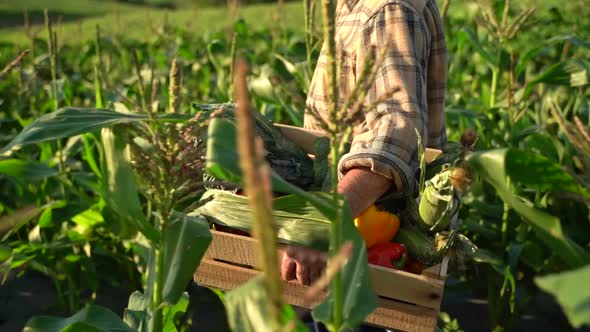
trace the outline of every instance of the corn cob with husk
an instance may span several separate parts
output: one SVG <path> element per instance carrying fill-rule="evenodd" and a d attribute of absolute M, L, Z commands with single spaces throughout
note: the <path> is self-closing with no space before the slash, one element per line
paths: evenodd
<path fill-rule="evenodd" d="M 421 177 L 419 182 L 417 195 L 406 194 L 395 197 L 402 209 L 398 212 L 402 221 L 402 226 L 394 241 L 404 243 L 412 257 L 426 265 L 439 264 L 445 255 L 449 256 L 451 266 L 461 269 L 463 265 L 464 258 L 472 254 L 477 249 L 470 240 L 456 231 L 460 201 L 460 195 L 466 188 L 470 181 L 469 174 L 465 168 L 452 165 L 460 165 L 469 147 L 456 144 L 451 144 L 450 148 L 441 157 L 426 166 L 420 135 L 418 133 Z"/>
<path fill-rule="evenodd" d="M 262 139 L 266 153 L 265 158 L 274 172 L 281 176 L 283 179 L 301 188 L 307 190 L 314 184 L 314 164 L 312 160 L 303 149 L 286 138 L 279 129 L 275 127 L 271 121 L 255 110 L 252 110 L 255 120 L 255 127 L 256 135 Z M 234 121 L 235 119 L 235 105 L 231 103 L 219 104 L 201 104 L 193 103 L 192 107 L 196 109 L 200 112 L 211 113 L 215 111 L 221 111 L 219 116 Z"/>
<path fill-rule="evenodd" d="M 431 232 L 436 232 L 448 229 L 451 219 L 457 216 L 459 205 L 459 201 L 456 190 L 451 181 L 452 173 L 451 169 L 447 168 L 437 174 L 431 179 L 426 182 L 426 186 L 419 199 L 419 213 L 418 224 L 423 230 Z"/>
<path fill-rule="evenodd" d="M 327 250 L 329 243 L 329 237 L 330 221 L 311 204 L 297 196 L 289 195 L 273 199 L 273 220 L 275 224 L 279 241 L 286 244 L 296 244 L 321 250 Z M 246 231 L 250 231 L 253 224 L 247 198 L 226 191 L 213 189 L 206 192 L 200 201 L 208 202 L 190 214 L 200 214 L 206 217 L 212 223 Z"/>

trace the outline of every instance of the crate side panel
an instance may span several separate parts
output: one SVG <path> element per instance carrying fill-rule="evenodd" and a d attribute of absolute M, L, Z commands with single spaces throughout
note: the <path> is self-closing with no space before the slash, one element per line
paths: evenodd
<path fill-rule="evenodd" d="M 256 266 L 258 262 L 257 240 L 254 238 L 223 232 L 212 230 L 211 231 L 213 239 L 206 253 L 206 257 L 212 259 L 216 259 L 239 264 L 252 266 Z"/>
<path fill-rule="evenodd" d="M 429 332 L 433 331 L 436 325 L 437 311 L 432 309 L 400 302 L 393 300 L 381 298 L 379 306 L 376 310 L 367 317 L 367 323 L 376 326 L 380 327 L 405 331 Z M 260 273 L 254 270 L 231 265 L 231 264 L 204 259 L 199 267 L 195 276 L 195 281 L 200 285 L 217 288 L 223 290 L 230 290 L 243 284 Z M 307 301 L 305 295 L 308 287 L 300 285 L 294 282 L 283 282 L 284 296 L 288 303 L 301 307 L 307 308 L 311 308 L 320 303 L 322 299 L 325 295 L 323 294 L 311 300 Z"/>
<path fill-rule="evenodd" d="M 389 269 L 373 265 L 369 265 L 369 276 L 371 284 L 376 293 L 381 296 L 416 304 L 437 310 L 439 309 L 442 298 L 444 286 L 444 281 L 432 278 L 422 275 L 418 275 L 406 272 Z"/>

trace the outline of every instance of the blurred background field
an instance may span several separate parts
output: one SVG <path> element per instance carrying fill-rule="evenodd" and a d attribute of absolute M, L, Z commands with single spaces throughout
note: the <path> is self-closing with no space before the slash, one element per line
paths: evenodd
<path fill-rule="evenodd" d="M 96 24 L 100 24 L 107 33 L 124 33 L 127 38 L 141 39 L 153 36 L 155 30 L 167 23 L 174 27 L 197 33 L 211 32 L 225 27 L 233 21 L 225 2 L 200 3 L 183 0 L 173 1 L 150 1 L 142 2 L 103 0 L 80 0 L 74 5 L 69 1 L 56 1 L 27 0 L 23 1 L 0 3 L 0 41 L 22 42 L 25 35 L 23 30 L 25 10 L 28 10 L 29 20 L 33 34 L 42 32 L 43 26 L 43 11 L 46 7 L 55 21 L 60 22 L 58 29 L 63 41 L 67 43 L 74 43 L 93 37 Z M 303 7 L 300 1 L 285 3 L 285 14 L 280 21 L 275 21 L 276 5 L 267 3 L 259 3 L 243 6 L 239 15 L 261 29 L 273 25 L 283 25 L 303 32 Z"/>
<path fill-rule="evenodd" d="M 81 0 L 74 2 L 63 0 L 33 0 L 11 1 L 5 0 L 0 3 L 0 41 L 23 42 L 26 36 L 24 30 L 25 16 L 27 16 L 33 34 L 41 33 L 43 24 L 43 11 L 46 7 L 55 21 L 60 22 L 58 29 L 64 43 L 73 43 L 93 38 L 95 25 L 99 23 L 106 33 L 123 33 L 126 38 L 149 38 L 161 25 L 166 23 L 172 26 L 197 33 L 211 32 L 227 26 L 232 20 L 226 1 L 214 0 L 155 0 L 149 1 Z M 241 2 L 240 16 L 257 28 L 261 29 L 280 25 L 301 32 L 303 31 L 303 4 L 298 1 L 287 1 L 284 5 L 284 13 L 280 20 L 276 20 L 277 2 L 266 0 L 255 0 L 248 2 Z M 584 1 L 529 0 L 519 2 L 522 6 L 533 5 L 540 11 L 551 12 L 553 8 L 560 8 L 562 12 L 553 12 L 556 19 L 564 12 L 584 12 Z M 452 16 L 458 18 L 473 18 L 479 10 L 476 2 L 463 0 L 453 1 Z M 580 15 L 568 17 L 568 24 L 558 28 L 565 30 L 575 25 L 580 33 L 589 33 L 587 28 L 590 24 Z"/>

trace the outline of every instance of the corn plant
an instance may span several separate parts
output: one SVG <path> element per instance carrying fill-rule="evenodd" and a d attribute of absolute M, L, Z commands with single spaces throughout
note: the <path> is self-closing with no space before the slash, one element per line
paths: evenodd
<path fill-rule="evenodd" d="M 28 144 L 55 141 L 72 136 L 100 131 L 100 147 L 103 157 L 100 167 L 100 191 L 107 206 L 120 216 L 119 223 L 111 228 L 120 238 L 135 239 L 140 246 L 144 246 L 147 274 L 143 293 L 137 292 L 132 294 L 125 318 L 128 325 L 141 330 L 161 331 L 165 324 L 171 324 L 172 317 L 170 308 L 179 302 L 183 311 L 187 305 L 186 300 L 182 303 L 183 293 L 211 239 L 207 223 L 197 217 L 189 217 L 184 210 L 196 207 L 185 199 L 199 193 L 203 182 L 193 180 L 199 177 L 199 167 L 191 167 L 193 162 L 200 160 L 199 131 L 207 120 L 199 115 L 195 118 L 179 113 L 178 100 L 179 70 L 174 60 L 170 74 L 168 113 L 156 113 L 146 103 L 142 79 L 137 80 L 141 108 L 134 113 L 122 113 L 101 109 L 64 108 L 40 118 L 27 127 L 10 143 L 3 149 L 4 153 Z M 108 310 L 92 306 L 83 310 L 111 317 L 101 324 L 112 324 L 114 319 Z M 56 319 L 39 318 L 29 321 L 29 328 L 42 328 Z M 71 317 L 68 324 L 93 324 L 87 316 L 80 321 Z M 97 103 L 100 107 L 101 84 L 97 74 L 96 91 Z M 140 192 L 148 202 L 146 211 L 140 201 Z M 119 318 L 119 326 L 125 326 Z M 83 313 L 73 317 L 84 317 Z"/>

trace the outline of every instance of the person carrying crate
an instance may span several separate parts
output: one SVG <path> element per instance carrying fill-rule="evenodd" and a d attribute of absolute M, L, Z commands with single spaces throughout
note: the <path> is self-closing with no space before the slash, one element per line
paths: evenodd
<path fill-rule="evenodd" d="M 442 20 L 435 0 L 340 0 L 338 4 L 336 23 L 337 54 L 341 55 L 339 95 L 348 96 L 354 86 L 364 60 L 373 47 L 377 55 L 385 52 L 365 101 L 367 105 L 379 102 L 374 110 L 357 119 L 354 125 L 351 150 L 339 160 L 339 178 L 338 191 L 346 197 L 352 210 L 352 216 L 356 217 L 388 192 L 405 192 L 415 185 L 415 175 L 418 170 L 418 146 L 415 132 L 416 128 L 424 141 L 424 146 L 443 150 L 446 144 L 446 134 L 444 108 L 447 74 L 447 51 Z M 298 246 L 289 246 L 282 256 L 281 273 L 284 280 L 295 280 L 304 285 L 308 285 L 321 275 L 326 263 L 326 254 Z M 327 72 L 325 45 L 316 66 L 309 91 L 306 106 L 317 111 L 323 118 L 327 118 L 326 92 Z M 304 123 L 304 128 L 321 130 L 316 119 L 306 112 Z"/>

